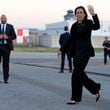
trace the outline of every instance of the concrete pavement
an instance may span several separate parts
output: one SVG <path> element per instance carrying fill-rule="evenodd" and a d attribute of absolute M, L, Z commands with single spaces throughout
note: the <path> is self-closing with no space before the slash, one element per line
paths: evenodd
<path fill-rule="evenodd" d="M 95 100 L 95 96 L 92 96 L 84 87 L 82 102 L 77 105 L 71 105 L 73 106 L 66 105 L 66 102 L 68 102 L 70 98 L 71 94 L 71 89 L 70 85 L 71 73 L 68 73 L 68 70 L 66 69 L 64 74 L 58 73 L 60 64 L 59 63 L 57 59 L 56 54 L 38 53 L 12 53 L 10 67 L 10 75 L 9 84 L 0 83 L 0 110 L 109 110 L 110 106 L 110 97 L 109 93 L 110 87 L 109 85 L 110 81 L 110 77 L 108 76 L 96 75 L 88 74 L 90 78 L 94 79 L 96 82 L 100 82 L 102 86 L 101 95 L 101 99 L 96 104 Z M 96 57 L 98 58 L 91 59 L 90 63 L 88 65 L 87 69 L 92 72 L 96 71 L 97 72 L 101 71 L 101 72 L 109 73 L 109 63 L 107 66 L 103 65 L 103 61 L 102 57 Z M 0 78 L 2 81 L 2 67 L 0 70 Z M 101 68 L 103 68 L 106 70 L 100 71 Z M 66 63 L 66 68 L 68 68 L 67 65 Z"/>

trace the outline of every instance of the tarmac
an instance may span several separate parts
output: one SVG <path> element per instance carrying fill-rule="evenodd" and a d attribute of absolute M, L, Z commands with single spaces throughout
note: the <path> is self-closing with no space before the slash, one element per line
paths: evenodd
<path fill-rule="evenodd" d="M 18 53 L 12 53 L 11 58 L 13 59 L 11 60 L 16 59 L 15 64 L 17 60 L 17 63 L 23 64 L 27 64 L 35 66 L 42 66 L 43 68 L 43 65 L 46 69 L 46 67 L 59 69 L 60 67 L 60 58 L 58 58 L 57 53 L 30 53 L 26 52 L 28 53 L 22 52 L 23 53 L 16 52 Z M 104 65 L 103 60 L 103 53 L 96 53 L 95 57 L 91 57 L 90 60 L 86 69 L 87 72 L 91 73 L 108 75 L 109 77 L 110 73 L 110 62 L 109 58 L 108 61 L 107 65 Z M 65 70 L 69 69 L 68 68 L 68 62 L 66 62 L 65 66 Z"/>
<path fill-rule="evenodd" d="M 103 53 L 96 53 L 95 57 L 91 58 L 86 69 L 88 76 L 98 83 L 101 83 L 101 89 L 100 94 L 101 92 L 101 97 L 99 101 L 97 103 L 95 100 L 95 96 L 91 95 L 84 87 L 83 91 L 83 95 L 82 100 L 79 104 L 75 105 L 67 105 L 66 103 L 70 100 L 71 94 L 71 73 L 68 72 L 68 63 L 67 61 L 65 65 L 65 69 L 64 73 L 59 73 L 60 67 L 60 58 L 57 57 L 57 53 L 40 53 L 16 52 L 12 52 L 10 62 L 10 77 L 8 85 L 3 83 L 2 66 L 0 69 L 0 79 L 2 82 L 0 85 L 0 110 L 109 110 L 110 108 L 110 97 L 109 93 L 110 89 L 109 83 L 110 85 L 110 62 L 108 59 L 108 64 L 106 65 L 103 64 Z"/>

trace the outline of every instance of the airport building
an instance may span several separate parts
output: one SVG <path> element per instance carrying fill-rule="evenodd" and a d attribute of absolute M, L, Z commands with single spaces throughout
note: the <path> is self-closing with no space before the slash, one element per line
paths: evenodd
<path fill-rule="evenodd" d="M 64 32 L 63 30 L 64 26 L 68 26 L 70 30 L 72 24 L 74 23 L 76 19 L 72 10 L 68 10 L 66 15 L 64 17 L 64 21 L 54 23 L 48 24 L 46 24 L 46 31 L 48 36 L 52 36 L 50 37 L 50 41 L 52 41 L 52 44 L 48 46 L 53 47 L 59 47 L 59 42 L 58 44 L 60 34 Z M 92 43 L 95 48 L 101 48 L 103 47 L 102 44 L 104 40 L 105 36 L 106 38 L 107 36 L 110 41 L 110 22 L 101 22 L 103 21 L 100 22 L 101 26 L 100 29 L 96 31 L 92 31 L 92 38 L 91 36 Z M 45 44 L 43 45 L 47 46 L 49 45 Z M 52 39 L 54 39 L 54 43 L 53 41 Z M 53 43 L 55 44 L 57 45 L 53 45 Z"/>
<path fill-rule="evenodd" d="M 14 42 L 17 44 L 22 44 L 27 45 L 28 43 L 31 47 L 33 45 L 38 45 L 48 47 L 59 47 L 59 40 L 60 34 L 64 32 L 64 26 L 68 26 L 70 30 L 72 24 L 76 21 L 75 15 L 74 14 L 72 10 L 68 10 L 66 15 L 64 15 L 64 21 L 53 23 L 47 24 L 45 25 L 46 29 L 47 30 L 42 31 L 37 29 L 22 29 L 20 28 L 16 29 L 17 38 Z M 102 44 L 104 40 L 105 36 L 106 38 L 107 36 L 110 41 L 110 22 L 102 22 L 101 20 L 100 24 L 101 24 L 100 30 L 94 31 L 92 33 L 92 38 L 91 36 L 92 43 L 95 48 L 103 48 Z"/>

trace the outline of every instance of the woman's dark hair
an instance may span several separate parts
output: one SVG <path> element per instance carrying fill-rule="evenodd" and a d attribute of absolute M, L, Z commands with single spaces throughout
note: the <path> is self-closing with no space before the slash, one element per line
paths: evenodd
<path fill-rule="evenodd" d="M 88 16 L 86 11 L 84 7 L 82 6 L 78 6 L 77 8 L 76 6 L 75 13 L 76 16 L 76 12 L 78 9 L 82 9 L 84 11 L 85 15 L 85 19 L 87 19 Z"/>

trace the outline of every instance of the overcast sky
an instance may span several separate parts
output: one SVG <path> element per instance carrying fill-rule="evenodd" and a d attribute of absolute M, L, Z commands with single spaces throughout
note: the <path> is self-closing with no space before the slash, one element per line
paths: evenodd
<path fill-rule="evenodd" d="M 40 28 L 44 28 L 45 24 L 50 23 L 56 22 L 64 20 L 63 16 L 66 14 L 68 9 L 70 9 L 74 10 L 77 6 L 82 5 L 86 7 L 90 4 L 94 6 L 96 13 L 98 13 L 100 19 L 104 21 L 106 21 L 104 20 L 110 21 L 110 0 L 0 0 L 0 14 L 6 14 L 7 18 L 8 18 L 8 22 L 14 24 L 15 26 L 24 27 L 31 27 Z"/>

